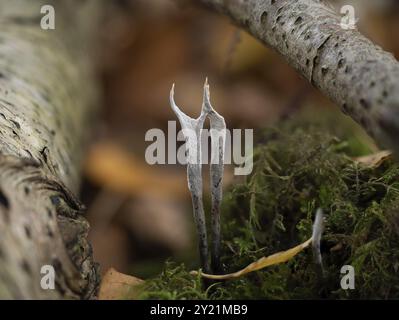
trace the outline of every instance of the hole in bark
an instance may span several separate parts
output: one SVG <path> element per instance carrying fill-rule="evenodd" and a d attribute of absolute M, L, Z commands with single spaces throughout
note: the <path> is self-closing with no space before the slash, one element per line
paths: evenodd
<path fill-rule="evenodd" d="M 29 195 L 30 191 L 30 188 L 26 186 L 24 188 L 25 195 Z"/>
<path fill-rule="evenodd" d="M 32 272 L 32 271 L 27 261 L 25 259 L 21 261 L 21 267 L 26 273 L 31 274 Z"/>
<path fill-rule="evenodd" d="M 384 98 L 387 98 L 388 97 L 388 93 L 385 89 L 382 94 Z"/>
<path fill-rule="evenodd" d="M 40 152 L 43 157 L 43 158 L 45 162 L 46 164 L 48 160 L 47 154 L 48 152 L 48 148 L 45 146 Z"/>
<path fill-rule="evenodd" d="M 2 73 L 0 73 L 0 79 L 5 78 L 4 74 Z"/>
<path fill-rule="evenodd" d="M 375 86 L 376 84 L 373 80 L 370 84 L 370 88 L 376 87 Z"/>
<path fill-rule="evenodd" d="M 323 76 L 325 76 L 328 72 L 328 67 L 322 67 L 321 70 Z"/>
<path fill-rule="evenodd" d="M 55 206 L 59 206 L 60 204 L 60 198 L 58 196 L 54 195 L 52 196 L 50 196 L 50 200 L 53 205 Z"/>
<path fill-rule="evenodd" d="M 10 120 L 10 122 L 12 122 L 19 130 L 20 128 L 20 124 L 17 122 L 13 120 Z"/>
<path fill-rule="evenodd" d="M 271 0 L 271 4 L 274 4 L 276 0 Z"/>
<path fill-rule="evenodd" d="M 367 110 L 370 108 L 370 104 L 364 99 L 360 99 L 359 102 L 362 107 Z"/>
<path fill-rule="evenodd" d="M 349 108 L 348 110 L 348 106 L 345 102 L 342 106 L 342 111 L 344 114 L 348 114 Z"/>
<path fill-rule="evenodd" d="M 306 59 L 306 66 L 309 66 L 310 62 L 310 60 L 308 59 Z"/>
<path fill-rule="evenodd" d="M 340 59 L 338 63 L 338 68 L 342 68 L 343 67 L 345 63 L 345 59 Z"/>
<path fill-rule="evenodd" d="M 345 69 L 345 73 L 349 73 L 350 72 L 350 68 L 348 65 Z"/>
<path fill-rule="evenodd" d="M 9 209 L 9 202 L 7 198 L 2 191 L 1 189 L 0 191 L 0 204 L 7 209 Z"/>
<path fill-rule="evenodd" d="M 29 158 L 33 158 L 33 156 L 31 152 L 29 150 L 25 149 L 23 150 L 31 157 Z"/>
<path fill-rule="evenodd" d="M 25 233 L 28 239 L 31 239 L 31 231 L 29 226 L 25 225 L 24 229 L 25 231 Z"/>
<path fill-rule="evenodd" d="M 52 265 L 54 266 L 55 270 L 59 270 L 61 266 L 61 262 L 60 261 L 58 258 L 53 258 L 52 261 Z"/>
<path fill-rule="evenodd" d="M 262 24 L 265 24 L 267 21 L 268 12 L 266 11 L 265 11 L 261 14 L 261 18 L 260 19 Z"/>
<path fill-rule="evenodd" d="M 294 24 L 297 25 L 301 23 L 302 23 L 303 19 L 302 17 L 299 17 L 295 20 Z"/>
<path fill-rule="evenodd" d="M 54 235 L 49 225 L 46 226 L 47 231 L 47 235 L 51 238 L 55 237 L 54 236 Z"/>

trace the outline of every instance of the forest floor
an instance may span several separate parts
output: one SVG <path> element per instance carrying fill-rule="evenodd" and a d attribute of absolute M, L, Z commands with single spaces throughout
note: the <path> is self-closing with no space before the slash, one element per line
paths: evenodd
<path fill-rule="evenodd" d="M 372 151 L 368 142 L 353 126 L 346 126 L 343 117 L 326 117 L 318 123 L 311 122 L 304 116 L 299 120 L 282 122 L 279 127 L 265 129 L 259 137 L 254 153 L 254 170 L 245 182 L 233 185 L 224 197 L 222 219 L 223 250 L 222 261 L 226 273 L 237 271 L 260 258 L 292 247 L 309 239 L 316 210 L 322 207 L 326 219 L 321 248 L 324 270 L 323 274 L 313 261 L 312 250 L 306 249 L 285 263 L 269 267 L 236 279 L 206 283 L 199 276 L 192 276 L 187 265 L 168 261 L 161 274 L 145 281 L 143 285 L 133 286 L 125 298 L 156 299 L 296 299 L 399 298 L 399 277 L 397 272 L 399 263 L 399 168 L 390 155 L 383 153 L 368 156 Z M 355 267 L 356 290 L 345 290 L 340 287 L 341 269 L 345 264 Z"/>

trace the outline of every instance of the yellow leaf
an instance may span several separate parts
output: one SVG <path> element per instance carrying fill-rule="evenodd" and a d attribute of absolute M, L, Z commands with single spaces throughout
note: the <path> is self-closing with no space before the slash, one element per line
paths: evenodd
<path fill-rule="evenodd" d="M 239 277 L 248 273 L 262 269 L 269 266 L 278 264 L 283 263 L 289 260 L 295 256 L 307 247 L 312 242 L 312 238 L 308 239 L 308 240 L 301 244 L 287 250 L 276 253 L 266 257 L 263 257 L 256 261 L 250 264 L 242 270 L 233 273 L 222 275 L 213 275 L 200 272 L 200 275 L 206 278 L 217 280 L 223 280 L 235 278 Z M 198 275 L 198 271 L 192 271 L 191 274 L 194 275 Z"/>
<path fill-rule="evenodd" d="M 372 168 L 376 168 L 378 167 L 384 162 L 392 157 L 392 152 L 388 150 L 384 150 L 370 155 L 354 158 L 355 163 L 356 162 Z"/>

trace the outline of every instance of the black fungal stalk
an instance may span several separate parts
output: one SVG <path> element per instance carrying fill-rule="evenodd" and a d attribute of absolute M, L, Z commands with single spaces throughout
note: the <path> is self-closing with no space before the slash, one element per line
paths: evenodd
<path fill-rule="evenodd" d="M 201 139 L 203 124 L 208 115 L 210 119 L 211 145 L 211 166 L 210 170 L 211 182 L 212 205 L 211 212 L 212 238 L 212 268 L 215 272 L 220 271 L 220 244 L 221 240 L 220 231 L 220 206 L 222 199 L 222 183 L 224 164 L 224 153 L 226 129 L 226 125 L 223 117 L 218 114 L 211 106 L 210 101 L 209 85 L 206 78 L 204 86 L 204 92 L 202 108 L 200 115 L 196 120 L 184 114 L 174 102 L 174 84 L 170 93 L 170 103 L 172 108 L 179 120 L 186 141 L 187 159 L 187 171 L 188 185 L 192 199 L 194 220 L 196 225 L 199 241 L 199 250 L 202 269 L 206 272 L 210 272 L 208 252 L 207 232 L 202 197 L 202 164 Z"/>

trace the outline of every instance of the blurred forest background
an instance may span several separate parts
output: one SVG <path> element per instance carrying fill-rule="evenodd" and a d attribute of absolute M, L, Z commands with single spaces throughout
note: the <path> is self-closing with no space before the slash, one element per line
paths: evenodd
<path fill-rule="evenodd" d="M 213 107 L 225 117 L 228 128 L 252 128 L 256 137 L 257 130 L 294 116 L 303 109 L 310 110 L 315 118 L 326 112 L 340 113 L 338 109 L 286 64 L 282 58 L 230 23 L 228 19 L 205 10 L 170 0 L 115 1 L 113 10 L 108 13 L 101 30 L 104 46 L 99 52 L 98 76 L 103 86 L 103 102 L 100 123 L 95 129 L 84 166 L 84 180 L 81 197 L 88 209 L 87 214 L 91 227 L 90 240 L 93 246 L 95 260 L 100 263 L 103 274 L 111 266 L 121 272 L 144 278 L 157 274 L 162 269 L 164 261 L 170 257 L 178 261 L 185 261 L 189 267 L 197 268 L 196 239 L 193 225 L 190 196 L 188 192 L 185 165 L 147 165 L 144 156 L 146 147 L 151 143 L 144 140 L 146 131 L 152 128 L 159 128 L 167 132 L 167 121 L 176 119 L 169 105 L 168 97 L 172 83 L 176 83 L 175 96 L 177 104 L 190 116 L 198 115 L 201 108 L 204 77 L 209 77 Z M 362 0 L 358 1 L 332 1 L 338 11 L 341 5 L 354 3 L 360 31 L 399 59 L 399 1 Z M 229 165 L 224 178 L 225 188 L 235 182 Z M 206 182 L 208 174 L 205 165 L 203 174 Z"/>

